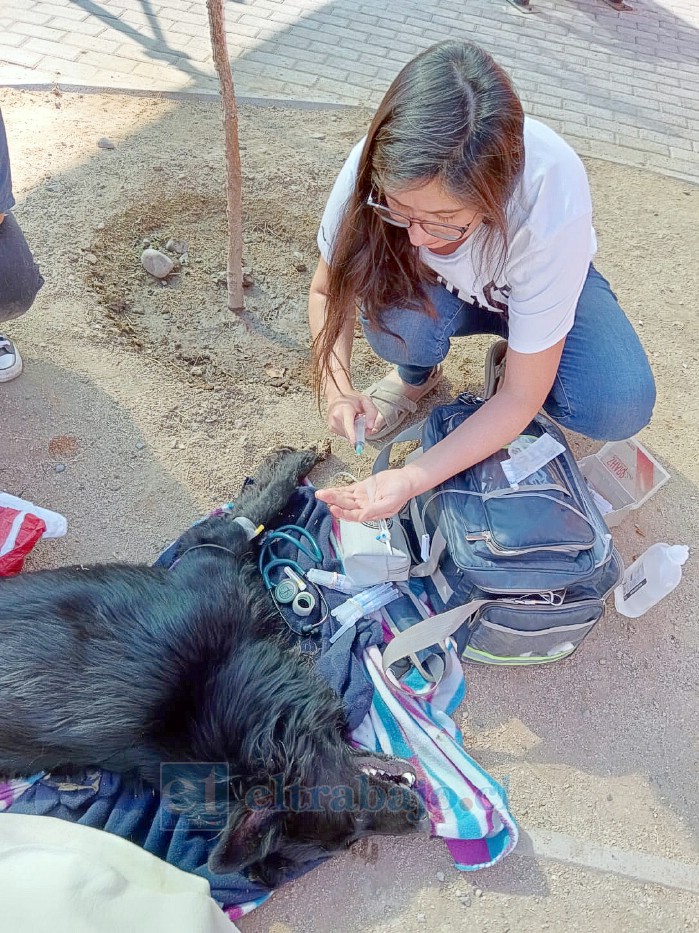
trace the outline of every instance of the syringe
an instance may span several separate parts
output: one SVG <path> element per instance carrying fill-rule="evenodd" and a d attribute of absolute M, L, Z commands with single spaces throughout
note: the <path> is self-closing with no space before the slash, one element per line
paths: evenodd
<path fill-rule="evenodd" d="M 366 416 L 363 414 L 358 414 L 355 419 L 354 423 L 355 431 L 355 451 L 357 455 L 362 455 L 366 438 Z"/>

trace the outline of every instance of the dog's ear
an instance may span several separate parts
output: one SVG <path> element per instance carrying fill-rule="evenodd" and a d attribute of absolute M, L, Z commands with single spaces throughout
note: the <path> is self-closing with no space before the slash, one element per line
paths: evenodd
<path fill-rule="evenodd" d="M 228 823 L 215 847 L 209 856 L 208 863 L 210 869 L 216 874 L 225 874 L 239 871 L 263 859 L 276 849 L 280 835 L 282 814 L 270 806 L 259 809 L 243 808 L 230 816 Z"/>

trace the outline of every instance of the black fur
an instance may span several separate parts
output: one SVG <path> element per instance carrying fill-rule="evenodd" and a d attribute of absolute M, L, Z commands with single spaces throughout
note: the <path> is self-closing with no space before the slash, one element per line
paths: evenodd
<path fill-rule="evenodd" d="M 28 573 L 0 580 L 0 773 L 8 775 L 99 766 L 160 786 L 163 763 L 224 763 L 228 776 L 228 817 L 209 862 L 214 871 L 227 872 L 247 868 L 253 877 L 272 887 L 305 864 L 371 833 L 407 833 L 428 828 L 420 799 L 403 781 L 361 771 L 368 764 L 395 774 L 411 770 L 406 762 L 362 758 L 343 741 L 344 717 L 339 699 L 296 652 L 288 650 L 279 637 L 281 622 L 261 583 L 244 529 L 229 516 L 216 516 L 190 529 L 181 541 L 179 562 L 169 571 L 146 566 L 111 564 Z M 298 482 L 317 461 L 313 452 L 281 450 L 264 464 L 254 485 L 243 489 L 235 509 L 256 524 L 269 524 L 283 508 Z M 196 823 L 204 808 L 200 788 L 181 779 L 187 809 Z M 309 788 L 337 789 L 348 788 L 341 807 L 324 792 L 308 800 Z M 367 805 L 366 795 L 382 792 L 393 802 L 387 808 Z"/>

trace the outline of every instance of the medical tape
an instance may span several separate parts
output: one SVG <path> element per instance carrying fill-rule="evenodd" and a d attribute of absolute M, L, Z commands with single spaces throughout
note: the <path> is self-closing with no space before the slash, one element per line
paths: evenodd
<path fill-rule="evenodd" d="M 514 456 L 501 462 L 502 469 L 511 487 L 515 488 L 520 482 L 540 469 L 556 457 L 565 451 L 565 447 L 548 434 L 545 433 L 525 449 L 520 451 Z"/>

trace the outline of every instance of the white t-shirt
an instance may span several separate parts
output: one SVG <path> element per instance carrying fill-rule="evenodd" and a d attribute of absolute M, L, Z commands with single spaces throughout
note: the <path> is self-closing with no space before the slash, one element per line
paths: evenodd
<path fill-rule="evenodd" d="M 575 311 L 596 246 L 589 186 L 584 166 L 569 145 L 551 129 L 537 121 L 527 117 L 524 124 L 525 164 L 522 178 L 509 204 L 509 249 L 504 269 L 496 281 L 485 271 L 479 275 L 473 261 L 471 239 L 467 240 L 451 255 L 438 255 L 420 247 L 421 259 L 437 273 L 440 281 L 462 299 L 500 313 L 507 311 L 509 320 L 509 345 L 517 352 L 534 353 L 547 349 L 561 340 L 573 326 Z M 359 158 L 364 144 L 364 139 L 353 148 L 336 181 L 326 206 L 318 235 L 319 250 L 326 262 L 330 263 L 332 243 L 345 205 L 354 187 Z"/>

